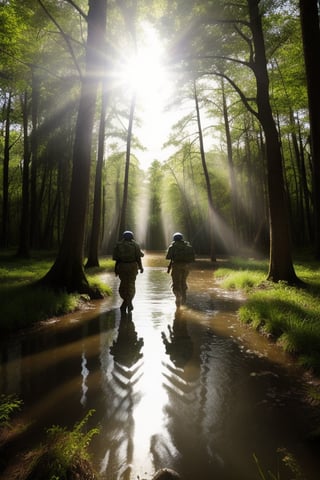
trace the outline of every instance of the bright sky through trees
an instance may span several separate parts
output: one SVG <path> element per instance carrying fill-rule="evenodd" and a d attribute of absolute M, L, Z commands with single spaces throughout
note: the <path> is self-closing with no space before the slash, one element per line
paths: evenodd
<path fill-rule="evenodd" d="M 136 116 L 141 120 L 141 126 L 136 122 L 134 123 L 133 132 L 140 140 L 146 149 L 145 151 L 133 151 L 139 159 L 142 168 L 148 168 L 155 159 L 162 160 L 167 158 L 169 152 L 163 150 L 162 145 L 167 139 L 172 124 L 177 118 L 174 112 L 166 111 L 166 106 L 174 96 L 174 90 L 173 79 L 170 74 L 165 65 L 165 47 L 159 38 L 157 31 L 150 24 L 144 24 L 142 28 L 143 36 L 137 43 L 137 50 L 136 54 L 125 60 L 119 72 L 123 82 L 127 86 L 130 93 L 136 92 Z"/>

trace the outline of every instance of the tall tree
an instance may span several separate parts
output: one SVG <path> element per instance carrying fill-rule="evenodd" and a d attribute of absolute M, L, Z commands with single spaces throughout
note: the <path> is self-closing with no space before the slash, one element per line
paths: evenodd
<path fill-rule="evenodd" d="M 23 142 L 24 146 L 23 153 L 22 178 L 22 194 L 21 215 L 20 226 L 19 245 L 17 255 L 21 257 L 28 257 L 30 252 L 30 244 L 29 240 L 30 226 L 29 228 L 30 222 L 29 195 L 30 190 L 29 187 L 29 175 L 30 155 L 31 155 L 29 143 L 28 126 L 29 119 L 28 110 L 28 95 L 26 91 L 21 97 L 21 107 L 23 114 Z"/>
<path fill-rule="evenodd" d="M 107 89 L 103 81 L 101 100 L 101 108 L 98 139 L 98 148 L 96 168 L 93 206 L 93 210 L 91 232 L 88 251 L 88 257 L 86 267 L 90 267 L 99 266 L 99 245 L 100 231 L 102 207 L 102 177 L 104 157 L 105 147 L 104 149 L 105 139 L 106 111 L 107 109 Z"/>
<path fill-rule="evenodd" d="M 127 208 L 128 200 L 129 178 L 130 163 L 131 151 L 131 146 L 133 126 L 136 98 L 135 93 L 134 93 L 131 100 L 130 107 L 128 127 L 127 134 L 126 151 L 125 162 L 125 171 L 124 180 L 122 201 L 119 222 L 118 233 L 118 237 L 127 227 Z"/>
<path fill-rule="evenodd" d="M 197 122 L 199 139 L 200 149 L 201 162 L 206 184 L 207 195 L 208 201 L 208 213 L 209 217 L 208 219 L 209 227 L 210 249 L 210 255 L 211 261 L 216 261 L 216 256 L 214 240 L 214 206 L 213 197 L 209 174 L 206 159 L 204 146 L 203 135 L 200 113 L 199 103 L 197 89 L 196 85 L 196 81 L 194 81 L 194 94 Z"/>
<path fill-rule="evenodd" d="M 3 170 L 2 195 L 3 199 L 2 210 L 2 224 L 0 240 L 0 244 L 2 248 L 7 246 L 8 242 L 8 236 L 7 238 L 8 231 L 9 209 L 9 170 L 10 148 L 10 138 L 11 106 L 12 94 L 10 91 L 7 97 L 4 102 L 3 110 L 5 111 L 5 127 L 4 150 Z"/>
<path fill-rule="evenodd" d="M 267 61 L 262 24 L 262 18 L 259 6 L 260 0 L 248 0 L 248 7 L 253 47 L 254 49 L 251 54 L 250 63 L 256 79 L 256 90 L 257 112 L 255 113 L 262 125 L 265 136 L 268 182 L 268 190 L 270 225 L 270 253 L 268 279 L 277 282 L 281 280 L 291 283 L 299 282 L 294 270 L 292 258 L 292 249 L 289 225 L 286 194 L 283 175 L 283 165 L 280 140 L 271 108 L 269 92 L 269 80 L 267 66 Z"/>
<path fill-rule="evenodd" d="M 86 71 L 81 80 L 81 93 L 75 135 L 73 154 L 73 165 L 69 208 L 61 246 L 55 262 L 52 267 L 42 280 L 42 283 L 61 289 L 65 289 L 70 292 L 75 291 L 82 293 L 88 293 L 93 297 L 96 293 L 89 286 L 84 270 L 83 261 L 83 253 L 87 207 L 89 193 L 92 137 L 98 87 L 102 76 L 101 69 L 104 65 L 102 48 L 105 44 L 107 0 L 89 0 L 89 7 L 88 14 L 83 16 L 87 21 Z"/>
<path fill-rule="evenodd" d="M 136 103 L 136 91 L 134 90 L 131 97 L 130 106 L 127 136 L 126 147 L 125 170 L 123 193 L 123 197 L 120 214 L 118 236 L 128 227 L 127 222 L 127 205 L 128 199 L 129 177 L 131 150 L 131 146 Z M 120 0 L 119 3 L 126 26 L 132 37 L 134 54 L 136 55 L 137 51 L 136 36 L 136 26 L 135 24 L 137 12 L 137 0 Z"/>
<path fill-rule="evenodd" d="M 199 76 L 205 67 L 206 75 L 209 68 L 214 76 L 225 78 L 233 87 L 239 95 L 245 106 L 259 121 L 263 129 L 265 144 L 267 164 L 270 241 L 270 253 L 268 279 L 277 282 L 281 280 L 291 283 L 299 282 L 294 270 L 292 256 L 292 249 L 285 186 L 283 175 L 283 165 L 280 140 L 271 106 L 269 90 L 269 81 L 264 33 L 262 23 L 262 2 L 258 0 L 248 0 L 242 4 L 227 4 L 217 1 L 214 5 L 203 2 L 197 10 L 199 14 L 190 21 L 190 27 L 185 30 L 185 35 L 181 37 L 177 47 L 178 53 L 184 59 L 184 64 L 189 63 L 188 68 L 198 69 Z M 237 65 L 251 72 L 245 84 L 237 83 L 235 69 Z M 255 86 L 255 95 L 248 91 L 248 85 Z M 204 33 L 203 25 L 207 26 Z M 227 37 L 230 41 L 224 41 Z"/>
<path fill-rule="evenodd" d="M 320 45 L 319 6 L 318 0 L 299 0 L 302 33 L 307 80 L 310 124 L 310 135 L 312 155 L 313 175 L 314 220 L 315 224 L 315 250 L 316 258 L 320 260 L 320 111 L 319 107 L 320 103 L 320 93 L 319 89 L 320 81 L 320 63 L 319 59 Z"/>

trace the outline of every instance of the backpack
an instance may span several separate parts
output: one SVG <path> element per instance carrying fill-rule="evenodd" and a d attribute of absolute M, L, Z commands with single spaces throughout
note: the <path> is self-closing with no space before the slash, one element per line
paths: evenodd
<path fill-rule="evenodd" d="M 128 241 L 124 240 L 126 241 L 119 241 L 116 245 L 113 257 L 115 261 L 129 262 L 127 263 L 136 261 L 137 257 L 137 251 L 136 244 L 132 241 Z"/>
<path fill-rule="evenodd" d="M 190 243 L 183 240 L 183 241 L 174 242 L 172 245 L 172 258 L 174 262 L 184 262 L 189 263 L 194 261 L 195 257 L 194 250 Z"/>

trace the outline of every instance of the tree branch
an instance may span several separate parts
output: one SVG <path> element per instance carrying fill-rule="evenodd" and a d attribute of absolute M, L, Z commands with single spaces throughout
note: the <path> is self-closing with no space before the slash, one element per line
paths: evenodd
<path fill-rule="evenodd" d="M 76 4 L 73 0 L 65 0 L 65 1 L 75 8 L 82 17 L 87 21 L 87 16 L 79 6 L 77 5 Z"/>
<path fill-rule="evenodd" d="M 47 9 L 45 5 L 43 4 L 42 0 L 38 0 L 38 2 L 45 12 L 46 14 L 58 29 L 66 43 L 68 51 L 70 53 L 75 65 L 81 79 L 82 75 L 81 70 L 74 53 L 73 50 L 72 46 L 68 37 L 60 26 L 59 24 Z"/>
<path fill-rule="evenodd" d="M 249 53 L 250 62 L 252 65 L 254 56 L 252 42 L 249 37 L 246 36 L 239 27 L 235 24 L 234 23 L 234 27 L 237 32 L 242 39 L 247 43 L 249 49 L 250 55 Z"/>
<path fill-rule="evenodd" d="M 251 61 L 249 62 L 242 60 L 234 58 L 221 55 L 201 55 L 197 57 L 188 57 L 191 59 L 197 59 L 195 58 L 202 59 L 208 59 L 212 58 L 216 59 L 225 60 L 231 62 L 237 63 L 241 65 L 245 66 L 251 69 L 253 69 L 252 67 L 252 63 Z"/>
<path fill-rule="evenodd" d="M 228 82 L 238 94 L 241 100 L 249 112 L 252 114 L 259 120 L 259 115 L 257 111 L 253 109 L 249 102 L 249 101 L 253 101 L 256 102 L 256 98 L 248 98 L 233 80 L 227 75 L 223 73 L 217 71 L 213 71 L 211 72 L 202 72 L 201 75 L 214 75 L 223 78 L 228 81 Z"/>

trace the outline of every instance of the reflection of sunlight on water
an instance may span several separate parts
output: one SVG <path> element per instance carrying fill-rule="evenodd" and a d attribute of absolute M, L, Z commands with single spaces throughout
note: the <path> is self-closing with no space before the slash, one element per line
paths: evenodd
<path fill-rule="evenodd" d="M 167 402 L 167 395 L 162 385 L 162 365 L 163 349 L 162 345 L 159 341 L 160 332 L 149 327 L 148 332 L 148 340 L 145 344 L 144 353 L 144 374 L 141 380 L 140 387 L 143 394 L 141 400 L 133 412 L 135 426 L 133 442 L 135 446 L 134 457 L 134 465 L 140 466 L 148 470 L 152 469 L 152 459 L 150 455 L 150 440 L 153 436 L 161 434 L 164 427 L 164 413 L 163 409 Z"/>
<path fill-rule="evenodd" d="M 82 394 L 80 402 L 84 407 L 86 403 L 86 396 L 88 389 L 87 382 L 87 378 L 89 374 L 89 371 L 87 367 L 87 361 L 86 356 L 84 350 L 82 353 L 81 365 L 82 387 Z"/>
<path fill-rule="evenodd" d="M 163 387 L 163 361 L 166 354 L 161 338 L 161 333 L 167 325 L 172 323 L 174 317 L 175 305 L 170 286 L 170 280 L 164 268 L 146 268 L 144 274 L 137 277 L 137 294 L 134 308 L 133 317 L 139 337 L 143 335 L 144 340 L 143 355 L 143 374 L 139 383 L 139 388 L 142 395 L 141 399 L 134 409 L 133 414 L 134 425 L 133 442 L 134 447 L 133 460 L 137 475 L 143 477 L 146 471 L 151 474 L 155 469 L 155 451 L 161 449 L 160 443 L 167 434 L 166 429 L 166 418 L 165 407 L 168 401 L 167 391 Z M 169 444 L 169 438 L 165 442 Z M 150 312 L 150 305 L 153 306 Z"/>
<path fill-rule="evenodd" d="M 103 478 L 113 480 L 149 480 L 160 467 L 174 468 L 185 480 L 202 479 L 249 479 L 258 477 L 251 462 L 253 450 L 265 466 L 272 466 L 278 443 L 294 447 L 302 460 L 308 461 L 310 451 L 301 446 L 300 414 L 305 426 L 305 411 L 295 401 L 295 384 L 286 381 L 277 365 L 289 367 L 285 356 L 258 334 L 240 324 L 235 312 L 244 300 L 234 292 L 223 292 L 214 285 L 212 270 L 195 269 L 190 273 L 187 307 L 176 311 L 170 278 L 158 260 L 156 268 L 147 266 L 143 275 L 138 275 L 133 315 L 123 323 L 119 308 L 109 308 L 120 304 L 116 279 L 112 274 L 109 278 L 115 285 L 113 297 L 97 303 L 95 312 L 86 311 L 68 316 L 39 335 L 21 336 L 7 346 L 1 362 L 0 388 L 4 391 L 19 393 L 27 405 L 27 420 L 36 419 L 35 425 L 39 431 L 53 424 L 72 425 L 84 415 L 84 407 L 96 410 L 92 425 L 101 427 L 100 434 L 93 439 L 92 451 Z M 30 443 L 35 443 L 39 438 L 30 435 Z M 290 396 L 293 402 L 283 414 Z M 307 478 L 318 478 L 315 474 Z"/>

